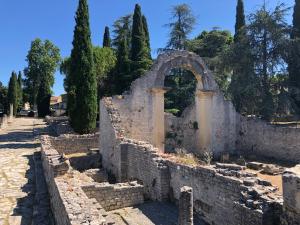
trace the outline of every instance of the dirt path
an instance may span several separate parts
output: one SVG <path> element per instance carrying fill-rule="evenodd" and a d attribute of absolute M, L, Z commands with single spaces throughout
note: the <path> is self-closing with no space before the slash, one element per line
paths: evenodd
<path fill-rule="evenodd" d="M 17 118 L 8 126 L 4 129 L 0 129 L 0 225 L 27 225 L 37 224 L 41 225 L 46 224 L 50 224 L 49 213 L 49 201 L 44 179 L 40 170 L 42 170 L 40 165 L 39 150 L 40 145 L 34 134 L 33 129 L 38 130 L 36 131 L 42 130 L 46 127 L 42 120 L 30 118 Z M 42 209 L 38 206 L 43 205 Z M 39 188 L 43 186 L 43 190 Z"/>

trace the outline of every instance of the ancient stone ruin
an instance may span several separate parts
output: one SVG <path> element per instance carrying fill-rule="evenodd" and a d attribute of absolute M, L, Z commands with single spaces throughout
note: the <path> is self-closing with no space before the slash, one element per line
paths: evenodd
<path fill-rule="evenodd" d="M 81 224 L 165 224 L 189 225 L 194 224 L 229 225 L 300 225 L 300 167 L 295 165 L 300 162 L 300 131 L 294 128 L 274 126 L 260 120 L 243 117 L 236 112 L 231 102 L 225 100 L 214 79 L 212 74 L 199 56 L 185 51 L 171 51 L 160 55 L 149 72 L 133 82 L 129 91 L 120 96 L 103 98 L 100 103 L 100 132 L 93 135 L 78 135 L 70 133 L 56 137 L 41 136 L 43 166 L 50 194 L 53 214 L 58 225 Z M 194 103 L 185 110 L 180 118 L 164 112 L 165 75 L 173 68 L 182 68 L 192 71 L 197 80 Z M 62 123 L 48 119 L 56 134 L 64 133 L 60 129 L 67 130 Z M 173 143 L 173 149 L 181 148 L 187 150 L 183 155 L 165 151 L 165 144 Z M 171 137 L 179 139 L 169 142 L 167 133 L 177 133 Z M 280 179 L 280 185 L 275 186 L 274 178 Z M 199 160 L 204 156 L 211 157 L 211 160 Z M 201 157 L 198 161 L 189 162 L 197 156 Z"/>

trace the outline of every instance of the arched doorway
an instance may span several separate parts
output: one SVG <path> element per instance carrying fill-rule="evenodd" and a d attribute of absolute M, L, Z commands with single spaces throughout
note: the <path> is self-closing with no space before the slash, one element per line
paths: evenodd
<path fill-rule="evenodd" d="M 198 153 L 203 153 L 207 151 L 211 151 L 212 137 L 212 104 L 214 91 L 216 87 L 215 83 L 201 59 L 193 54 L 189 54 L 183 56 L 179 54 L 171 57 L 163 62 L 158 69 L 155 83 L 155 87 L 151 89 L 152 96 L 153 130 L 152 144 L 162 152 L 165 152 L 165 129 L 164 120 L 165 116 L 164 109 L 164 96 L 168 89 L 164 83 L 167 73 L 175 68 L 180 68 L 192 72 L 196 79 L 196 88 L 194 96 L 195 100 L 194 113 L 195 121 L 197 124 L 197 131 L 194 133 L 195 137 L 193 137 L 195 149 Z M 185 138 L 189 138 L 187 135 Z"/>

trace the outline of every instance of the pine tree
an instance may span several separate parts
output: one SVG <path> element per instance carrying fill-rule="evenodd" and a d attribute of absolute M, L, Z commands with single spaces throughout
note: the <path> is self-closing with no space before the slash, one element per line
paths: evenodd
<path fill-rule="evenodd" d="M 18 108 L 22 108 L 23 104 L 23 84 L 21 71 L 19 71 L 18 78 L 18 98 L 19 102 L 18 104 Z"/>
<path fill-rule="evenodd" d="M 236 9 L 236 15 L 235 32 L 234 40 L 235 42 L 239 41 L 239 36 L 243 35 L 243 29 L 246 24 L 245 19 L 244 9 L 244 5 L 243 0 L 238 0 L 237 6 Z"/>
<path fill-rule="evenodd" d="M 13 71 L 11 76 L 10 79 L 8 89 L 8 103 L 13 105 L 13 115 L 15 115 L 17 114 L 18 100 L 18 85 L 17 74 Z"/>
<path fill-rule="evenodd" d="M 109 27 L 106 26 L 105 29 L 103 40 L 103 47 L 111 47 L 111 41 L 110 36 Z"/>
<path fill-rule="evenodd" d="M 72 93 L 67 97 L 71 96 L 71 107 L 69 107 L 71 123 L 75 131 L 82 134 L 91 132 L 96 127 L 97 107 L 97 86 L 93 58 L 93 51 L 91 41 L 91 35 L 89 23 L 89 16 L 87 0 L 79 0 L 79 5 L 76 14 L 76 24 L 74 32 L 73 47 L 71 54 L 71 62 L 69 80 L 70 89 Z"/>
<path fill-rule="evenodd" d="M 131 72 L 133 76 L 131 81 L 134 80 L 142 75 L 149 69 L 152 62 L 149 59 L 149 53 L 147 45 L 147 41 L 145 35 L 141 10 L 141 7 L 137 4 L 136 3 L 133 18 L 132 32 L 131 45 L 131 59 L 132 63 L 131 68 Z"/>
<path fill-rule="evenodd" d="M 291 34 L 290 49 L 288 60 L 289 84 L 289 90 L 291 98 L 293 99 L 295 112 L 296 111 L 300 112 L 300 0 L 295 0 L 295 3 L 293 17 L 293 25 Z"/>
<path fill-rule="evenodd" d="M 142 19 L 143 26 L 144 32 L 144 33 L 146 44 L 148 56 L 151 61 L 152 59 L 151 54 L 150 39 L 148 27 L 147 20 L 145 16 L 143 14 Z"/>

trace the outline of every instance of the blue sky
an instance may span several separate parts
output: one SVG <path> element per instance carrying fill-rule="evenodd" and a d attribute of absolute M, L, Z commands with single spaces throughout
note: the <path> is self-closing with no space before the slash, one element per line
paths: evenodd
<path fill-rule="evenodd" d="M 6 86 L 12 70 L 18 71 L 23 70 L 26 65 L 26 56 L 30 46 L 31 41 L 36 38 L 48 39 L 60 48 L 62 57 L 68 56 L 71 52 L 74 24 L 74 17 L 77 6 L 78 0 L 0 0 L 0 76 L 0 81 Z M 106 25 L 111 26 L 116 19 L 133 11 L 135 3 L 139 3 L 142 8 L 142 12 L 146 15 L 150 32 L 151 46 L 154 54 L 158 48 L 164 47 L 167 40 L 168 31 L 163 25 L 169 22 L 171 6 L 178 4 L 185 3 L 190 5 L 197 20 L 197 24 L 191 37 L 198 35 L 202 30 L 210 30 L 214 27 L 234 31 L 236 0 L 189 0 L 185 1 L 173 0 L 89 0 L 92 41 L 94 45 L 101 45 L 104 28 Z M 64 93 L 63 84 L 63 76 L 57 72 L 55 76 L 55 84 L 53 88 L 54 94 L 57 95 Z M 245 4 L 245 12 L 247 14 L 258 8 L 263 2 L 263 0 L 244 0 Z M 274 0 L 267 0 L 268 6 L 273 7 L 280 1 Z M 294 5 L 294 0 L 281 0 L 289 6 Z M 291 23 L 291 12 L 287 19 Z"/>

